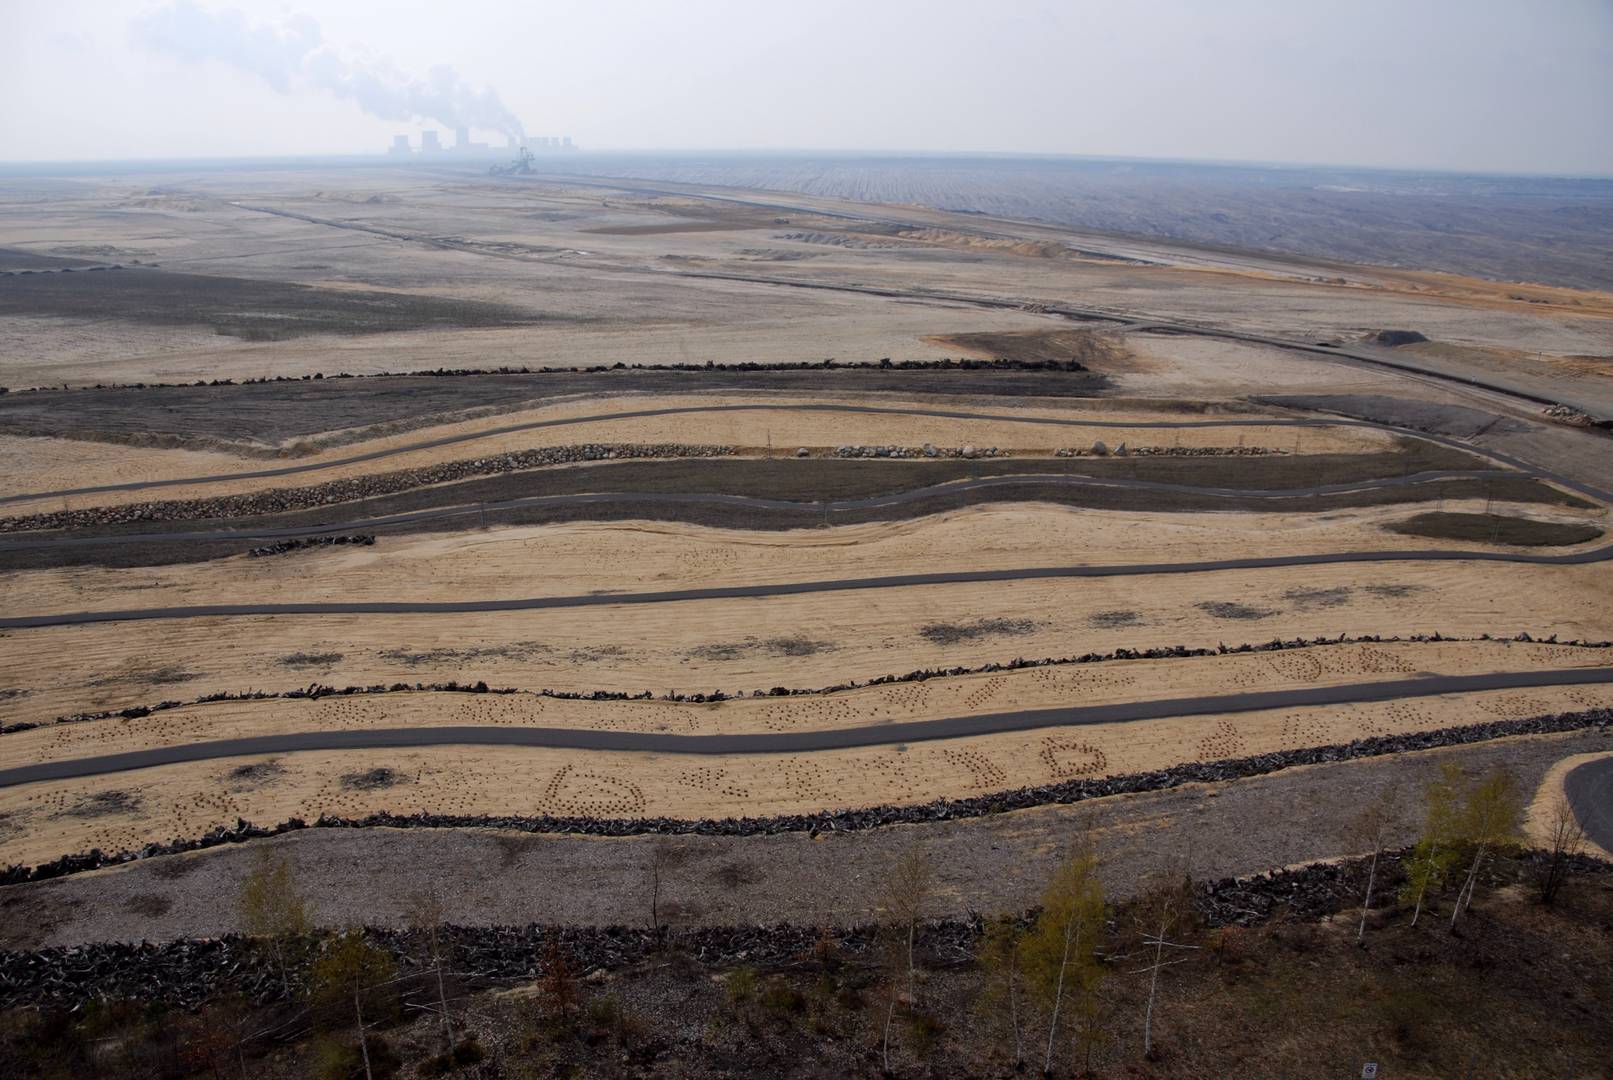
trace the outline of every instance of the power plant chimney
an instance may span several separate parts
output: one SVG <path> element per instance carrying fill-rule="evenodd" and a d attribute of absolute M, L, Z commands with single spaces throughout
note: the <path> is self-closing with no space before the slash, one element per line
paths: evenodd
<path fill-rule="evenodd" d="M 469 149 L 469 128 L 465 126 L 457 126 L 455 134 L 455 148 L 462 151 Z"/>

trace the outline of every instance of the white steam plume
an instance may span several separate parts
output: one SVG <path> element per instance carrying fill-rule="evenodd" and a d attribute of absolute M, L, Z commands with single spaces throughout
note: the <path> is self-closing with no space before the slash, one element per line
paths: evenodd
<path fill-rule="evenodd" d="M 282 93 L 309 86 L 354 102 L 372 115 L 390 121 L 432 120 L 451 128 L 464 127 L 497 130 L 516 140 L 525 135 L 523 125 L 491 89 L 476 90 L 447 65 L 432 66 L 425 78 L 411 76 L 387 61 L 362 61 L 345 57 L 323 42 L 318 22 L 306 15 L 296 15 L 277 25 L 252 23 L 238 10 L 207 11 L 190 0 L 176 0 L 132 20 L 129 31 L 137 45 L 190 62 L 218 61 L 258 76 Z"/>

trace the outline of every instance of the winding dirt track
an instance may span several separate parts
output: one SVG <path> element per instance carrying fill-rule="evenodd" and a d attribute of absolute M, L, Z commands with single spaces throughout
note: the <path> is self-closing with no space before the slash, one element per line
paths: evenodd
<path fill-rule="evenodd" d="M 1518 475 L 1508 470 L 1432 470 L 1403 476 L 1290 489 L 1241 489 L 1067 474 L 1029 473 L 950 481 L 894 493 L 852 499 L 804 502 L 720 493 L 612 491 L 527 497 L 491 502 L 453 505 L 372 518 L 296 527 L 132 533 L 107 536 L 41 536 L 0 542 L 0 552 L 62 546 L 102 545 L 119 541 L 164 542 L 275 539 L 357 531 L 506 510 L 605 503 L 719 505 L 745 509 L 764 509 L 824 513 L 870 510 L 918 502 L 931 498 L 1004 487 L 1042 486 L 1107 488 L 1191 494 L 1232 499 L 1289 499 L 1403 487 L 1446 480 L 1479 479 Z"/>
<path fill-rule="evenodd" d="M 696 754 L 749 754 L 811 752 L 1059 727 L 1391 700 L 1517 688 L 1613 683 L 1613 666 L 1414 678 L 1330 686 L 1034 710 L 773 734 L 675 735 L 647 732 L 536 727 L 456 726 L 302 732 L 218 740 L 41 763 L 0 770 L 0 787 L 223 758 L 314 750 L 340 750 L 455 745 L 485 745 L 609 751 Z"/>
<path fill-rule="evenodd" d="M 750 404 L 679 406 L 533 421 L 437 438 L 327 461 L 236 473 L 162 479 L 0 496 L 0 505 L 24 501 L 101 493 L 139 491 L 242 480 L 292 476 L 530 430 L 664 416 L 754 411 L 851 413 L 1019 423 L 1068 428 L 1166 429 L 1262 427 L 1320 428 L 1333 427 L 1366 429 L 1424 440 L 1480 456 L 1532 474 L 1548 475 L 1521 461 L 1444 436 L 1363 420 L 1252 416 L 1239 419 L 1180 421 L 1111 420 L 1024 416 L 1005 413 L 840 404 Z M 1564 478 L 1549 476 L 1554 481 L 1611 502 L 1613 495 L 1587 491 L 1582 485 Z"/>
<path fill-rule="evenodd" d="M 1581 565 L 1613 560 L 1613 544 L 1585 551 L 1555 555 L 1449 550 L 1365 551 L 1153 564 L 1089 565 L 927 573 L 744 586 L 731 586 L 633 593 L 593 593 L 580 595 L 467 601 L 386 601 L 197 605 L 0 617 L 0 630 L 86 624 L 200 618 L 275 615 L 424 614 L 517 611 L 767 597 L 933 585 L 1070 578 L 1090 578 L 1174 574 L 1351 563 L 1465 561 L 1544 565 Z"/>

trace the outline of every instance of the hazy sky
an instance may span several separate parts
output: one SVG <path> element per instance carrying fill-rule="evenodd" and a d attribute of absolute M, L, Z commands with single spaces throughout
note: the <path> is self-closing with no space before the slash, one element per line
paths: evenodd
<path fill-rule="evenodd" d="M 491 140 L 516 117 L 529 134 L 569 134 L 589 149 L 694 148 L 1029 152 L 1613 174 L 1613 0 L 1058 0 L 796 0 L 466 0 L 412 4 L 347 0 L 0 0 L 9 49 L 0 76 L 0 161 L 381 151 L 394 133 L 449 127 L 448 112 L 480 119 L 479 138 Z M 404 115 L 428 107 L 437 119 Z"/>

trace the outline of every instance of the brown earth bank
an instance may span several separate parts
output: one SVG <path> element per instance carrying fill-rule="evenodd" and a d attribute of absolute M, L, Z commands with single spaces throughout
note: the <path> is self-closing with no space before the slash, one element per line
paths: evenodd
<path fill-rule="evenodd" d="M 679 932 L 658 924 L 592 934 L 533 927 L 478 934 L 452 928 L 291 940 L 277 953 L 238 939 L 138 950 L 0 955 L 13 995 L 65 990 L 62 1002 L 0 1013 L 0 1054 L 19 1077 L 345 1076 L 360 1069 L 353 996 L 329 993 L 333 955 L 363 956 L 369 965 L 356 996 L 373 1075 L 502 1077 L 1009 1076 L 1045 1067 L 1056 1076 L 1355 1075 L 1370 1061 L 1392 1076 L 1447 1077 L 1482 1059 L 1496 1076 L 1603 1075 L 1613 1024 L 1599 1004 L 1613 993 L 1613 877 L 1607 864 L 1582 860 L 1550 906 L 1537 899 L 1542 852 L 1496 859 L 1460 925 L 1446 926 L 1450 899 L 1441 896 L 1416 924 L 1394 895 L 1405 879 L 1398 851 L 1374 864 L 1375 900 L 1361 924 L 1366 860 L 1196 886 L 1173 878 L 1105 909 L 1097 937 L 1081 943 L 1086 981 L 1062 994 L 1056 1025 L 1049 996 L 1024 992 L 1038 968 L 1029 965 L 1010 985 L 979 921 L 916 924 L 910 955 L 900 920 L 882 932 L 781 927 Z M 1178 906 L 1166 955 L 1149 947 L 1167 904 Z M 170 1003 L 180 986 L 191 996 L 189 1008 Z"/>

